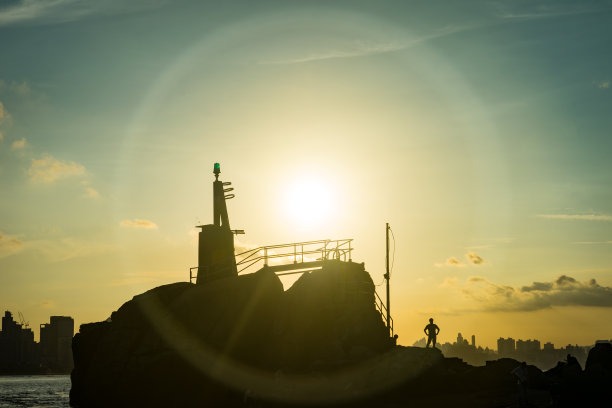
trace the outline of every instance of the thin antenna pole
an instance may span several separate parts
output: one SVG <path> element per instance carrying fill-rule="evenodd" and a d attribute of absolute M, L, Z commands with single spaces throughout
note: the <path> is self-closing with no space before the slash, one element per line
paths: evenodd
<path fill-rule="evenodd" d="M 386 282 L 386 310 L 387 308 L 386 322 L 389 332 L 391 335 L 390 329 L 391 331 L 390 318 L 390 281 L 389 258 L 389 223 L 386 223 L 386 272 L 385 276 Z"/>

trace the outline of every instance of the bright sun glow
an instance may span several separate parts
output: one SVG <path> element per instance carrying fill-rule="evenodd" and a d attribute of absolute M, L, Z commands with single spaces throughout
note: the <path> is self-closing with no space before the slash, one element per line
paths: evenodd
<path fill-rule="evenodd" d="M 332 206 L 332 193 L 331 189 L 321 182 L 314 180 L 303 180 L 292 181 L 288 187 L 285 196 L 285 211 L 288 217 L 291 221 L 304 227 L 313 226 L 317 226 L 327 221 L 331 214 Z"/>

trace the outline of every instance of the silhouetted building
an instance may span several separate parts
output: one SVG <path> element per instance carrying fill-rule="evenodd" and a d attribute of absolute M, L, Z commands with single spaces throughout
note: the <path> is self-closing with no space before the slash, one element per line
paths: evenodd
<path fill-rule="evenodd" d="M 475 335 L 472 335 L 471 339 L 471 343 L 472 347 L 476 347 L 476 344 Z"/>
<path fill-rule="evenodd" d="M 0 370 L 13 373 L 18 373 L 32 368 L 38 366 L 38 345 L 34 341 L 34 335 L 32 330 L 14 321 L 13 317 L 10 311 L 5 311 L 2 321 L 2 330 L 0 333 Z"/>
<path fill-rule="evenodd" d="M 72 348 L 72 340 L 74 333 L 74 321 L 72 317 L 64 316 L 50 316 L 50 324 L 40 324 L 40 331 L 41 362 L 43 366 L 58 372 L 68 372 L 73 369 Z"/>
<path fill-rule="evenodd" d="M 512 338 L 505 339 L 500 337 L 497 341 L 498 351 L 498 355 L 501 357 L 510 357 L 514 355 L 515 351 L 515 340 Z"/>
<path fill-rule="evenodd" d="M 534 340 L 529 339 L 527 340 L 523 340 L 519 339 L 516 343 L 516 352 L 526 354 L 535 354 L 540 351 L 541 347 L 539 341 L 534 339 Z"/>

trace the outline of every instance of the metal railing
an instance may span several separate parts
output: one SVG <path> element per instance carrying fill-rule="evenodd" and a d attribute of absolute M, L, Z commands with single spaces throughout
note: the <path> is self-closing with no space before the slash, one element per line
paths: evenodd
<path fill-rule="evenodd" d="M 269 266 L 269 263 L 284 264 L 305 264 L 313 262 L 334 259 L 346 261 L 348 256 L 348 262 L 352 261 L 351 253 L 354 248 L 352 246 L 352 239 L 345 239 L 341 240 L 323 240 L 274 245 L 264 246 L 256 248 L 237 254 L 236 255 L 236 264 L 240 273 L 262 261 L 264 266 Z"/>
<path fill-rule="evenodd" d="M 384 302 L 382 300 L 378 294 L 375 289 L 374 294 L 375 292 L 375 304 L 377 309 L 380 313 L 383 320 L 383 322 L 387 323 L 387 316 L 388 312 Z M 393 337 L 394 333 L 393 323 L 393 319 L 390 315 L 389 318 L 389 328 L 388 326 L 390 337 Z"/>

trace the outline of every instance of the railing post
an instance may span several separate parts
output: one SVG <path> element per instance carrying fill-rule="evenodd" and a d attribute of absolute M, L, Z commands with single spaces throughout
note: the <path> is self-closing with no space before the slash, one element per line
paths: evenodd
<path fill-rule="evenodd" d="M 267 251 L 267 247 L 264 247 L 264 266 L 268 266 Z"/>
<path fill-rule="evenodd" d="M 294 246 L 294 264 L 298 263 L 297 262 L 297 244 L 292 245 Z"/>
<path fill-rule="evenodd" d="M 349 262 L 352 262 L 352 248 L 351 246 L 352 240 L 349 240 Z"/>

